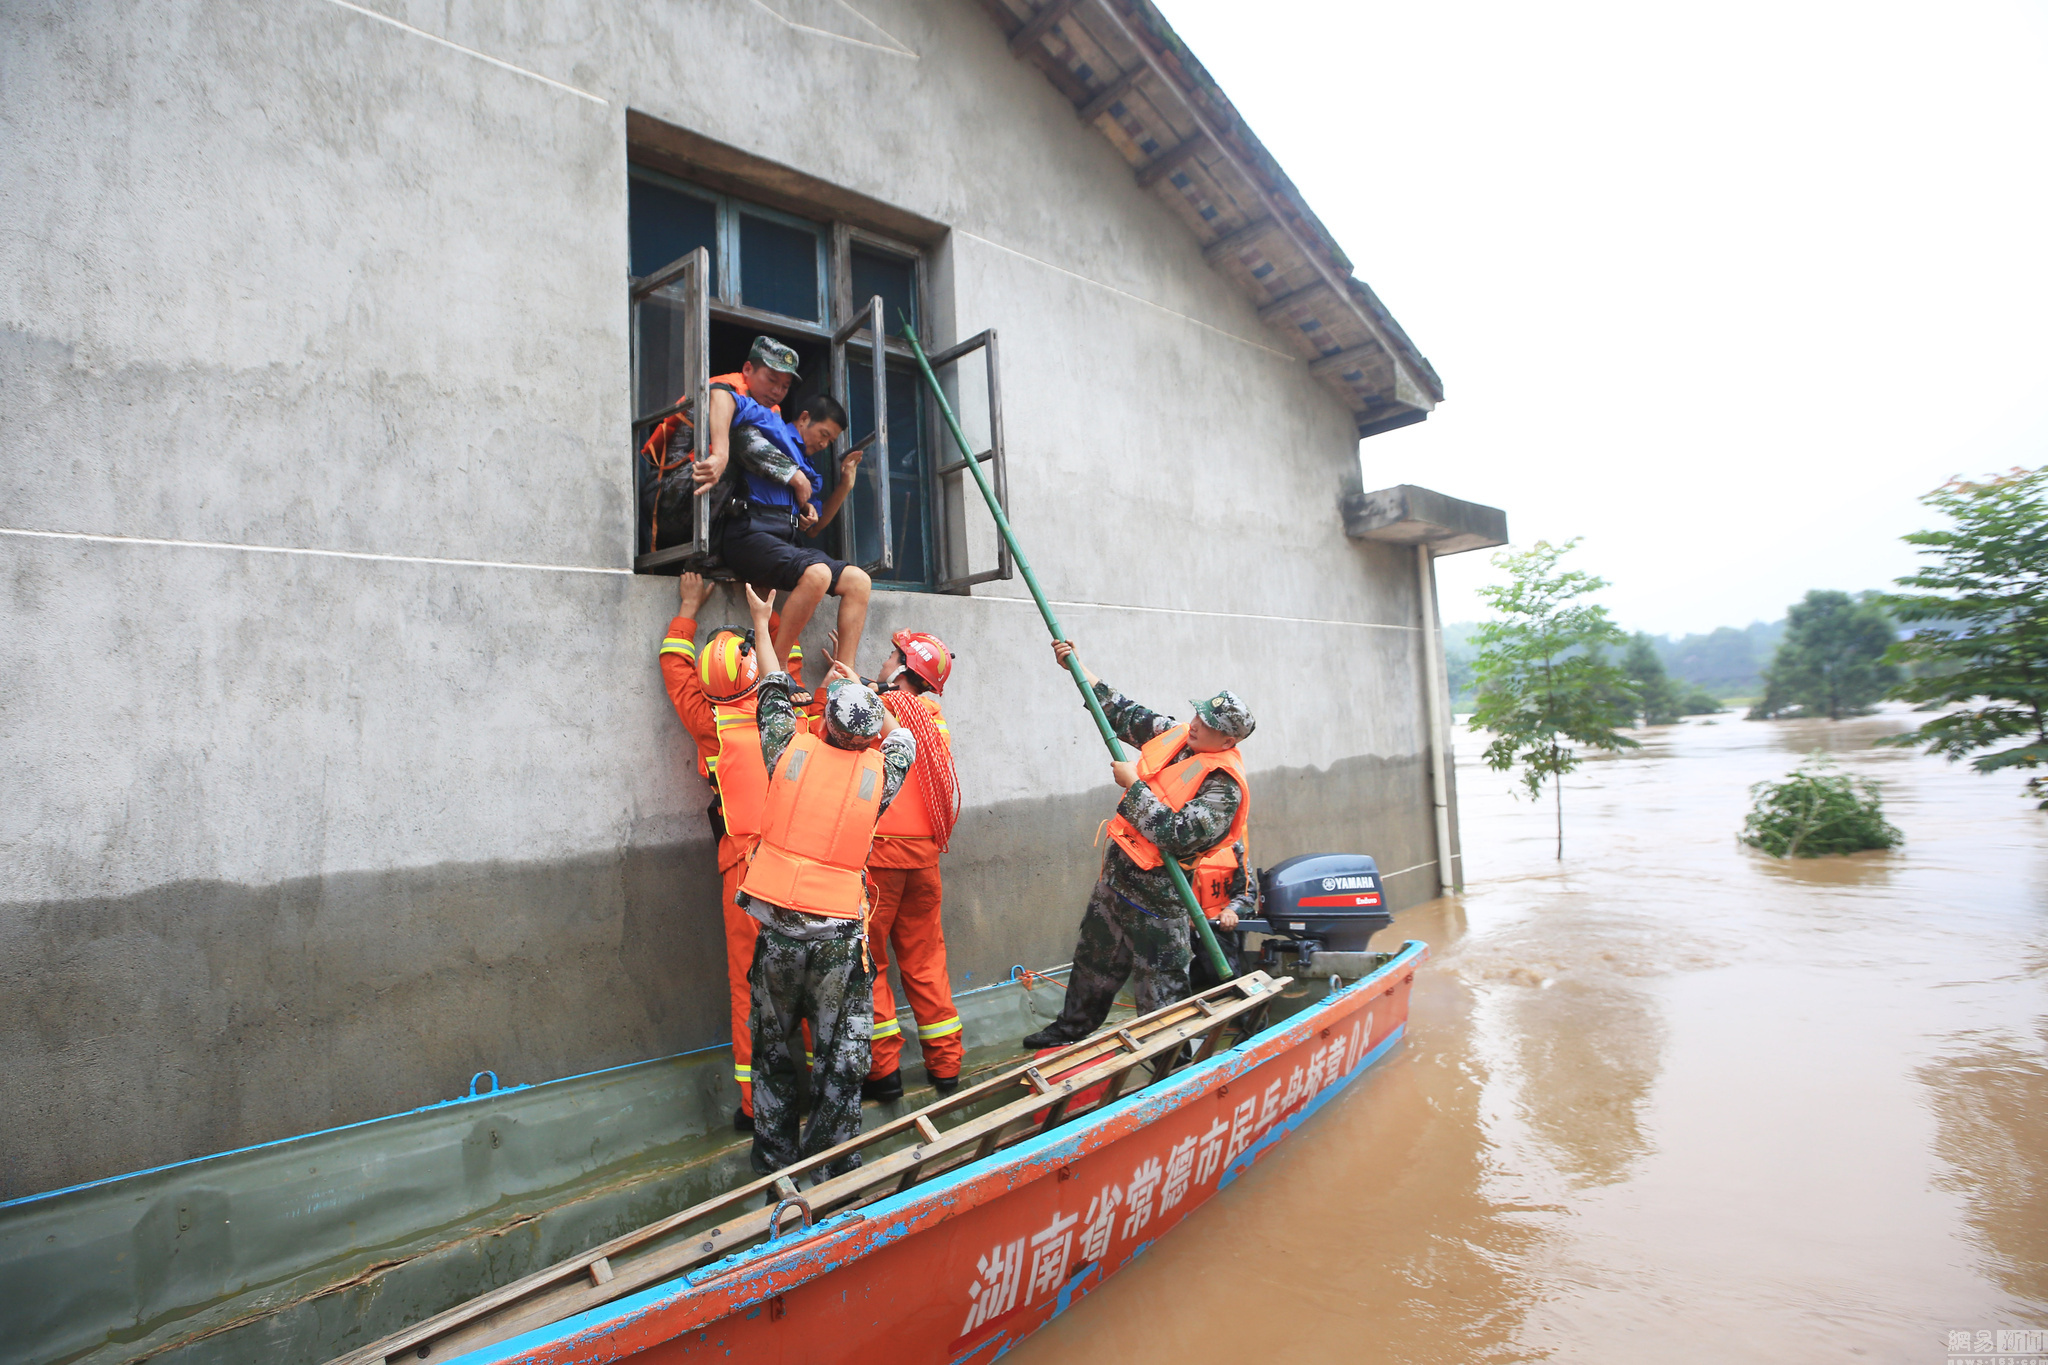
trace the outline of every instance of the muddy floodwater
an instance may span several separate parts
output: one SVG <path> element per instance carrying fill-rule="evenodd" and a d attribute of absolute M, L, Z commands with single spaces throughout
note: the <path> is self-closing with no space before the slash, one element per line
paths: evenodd
<path fill-rule="evenodd" d="M 1430 942 L 1405 1044 L 1238 1184 L 1015 1353 L 1026 1362 L 1363 1361 L 1947 1362 L 1954 1333 L 2048 1327 L 2048 817 L 2017 796 L 2021 777 L 1984 777 L 1913 752 L 1868 747 L 1917 719 L 1898 709 L 1838 724 L 1718 719 L 1641 732 L 1642 751 L 1589 763 L 1565 787 L 1565 861 L 1554 861 L 1549 807 L 1515 800 L 1461 731 L 1458 771 L 1469 889 L 1403 913 L 1389 936 Z M 1780 776 L 1816 747 L 1881 783 L 1902 850 L 1781 864 L 1735 844 L 1752 781 Z"/>

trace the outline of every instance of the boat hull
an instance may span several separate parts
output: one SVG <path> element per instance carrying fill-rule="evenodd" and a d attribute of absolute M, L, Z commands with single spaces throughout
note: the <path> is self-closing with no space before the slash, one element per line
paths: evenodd
<path fill-rule="evenodd" d="M 799 1231 L 794 1210 L 786 1236 L 579 1316 L 459 1357 L 460 1364 L 583 1365 L 626 1359 L 660 1362 L 713 1358 L 766 1362 L 933 1362 L 986 1365 L 1107 1280 L 1198 1207 L 1231 1184 L 1391 1049 L 1404 1034 L 1413 975 L 1427 948 L 1411 942 L 1382 968 L 1237 1046 L 1135 1095 L 929 1182 Z"/>

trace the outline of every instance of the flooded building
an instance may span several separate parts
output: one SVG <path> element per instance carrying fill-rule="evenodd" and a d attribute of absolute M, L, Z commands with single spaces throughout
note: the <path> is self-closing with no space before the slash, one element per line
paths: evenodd
<path fill-rule="evenodd" d="M 1067 631 L 1106 680 L 1165 709 L 1229 685 L 1254 708 L 1252 860 L 1341 847 L 1377 856 L 1397 907 L 1433 896 L 1456 856 L 1448 789 L 1431 765 L 1426 551 L 1498 541 L 1487 510 L 1385 485 L 1362 439 L 1424 419 L 1443 395 L 1436 373 L 1147 0 L 706 0 L 485 7 L 309 0 L 274 7 L 159 0 L 8 11 L 0 77 L 0 279 L 5 281 L 0 747 L 1 1198 L 384 1115 L 461 1094 L 474 1072 L 530 1083 L 723 1043 L 726 1001 L 709 796 L 656 668 L 681 561 L 641 516 L 635 426 L 768 332 L 798 349 L 806 383 L 843 392 L 861 430 L 887 423 L 886 479 L 864 477 L 833 545 L 878 579 L 863 661 L 872 670 L 897 627 L 936 631 L 960 657 L 947 697 L 967 808 L 945 865 L 955 989 L 1064 960 L 1100 855 L 1090 840 L 1114 803 L 1104 753 L 921 387 L 895 317 L 947 353 L 946 380 Z M 812 627 L 814 676 L 831 604 Z"/>

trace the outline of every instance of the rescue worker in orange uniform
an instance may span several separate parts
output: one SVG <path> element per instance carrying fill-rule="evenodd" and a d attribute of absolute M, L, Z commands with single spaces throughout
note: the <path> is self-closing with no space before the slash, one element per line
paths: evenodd
<path fill-rule="evenodd" d="M 700 653 L 695 645 L 696 619 L 714 586 L 695 573 L 685 573 L 679 582 L 679 611 L 665 633 L 660 654 L 664 682 L 674 708 L 698 748 L 698 772 L 712 784 L 715 797 L 707 813 L 718 842 L 728 976 L 734 1073 L 741 1097 L 733 1122 L 738 1132 L 753 1131 L 752 1064 L 749 973 L 758 923 L 740 909 L 735 900 L 747 857 L 759 837 L 767 777 L 761 762 L 755 717 L 760 670 L 752 636 L 729 630 L 716 631 Z M 801 649 L 793 646 L 788 664 L 791 675 L 801 671 Z"/>
<path fill-rule="evenodd" d="M 1084 666 L 1082 670 L 1114 731 L 1126 742 L 1141 745 L 1137 759 L 1112 762 L 1112 776 L 1125 793 L 1108 825 L 1111 844 L 1082 922 L 1062 1013 L 1052 1024 L 1022 1040 L 1030 1048 L 1059 1047 L 1086 1037 L 1100 1027 L 1125 979 L 1132 979 L 1137 1012 L 1147 1014 L 1187 996 L 1192 929 L 1164 861 L 1173 856 L 1194 885 L 1209 884 L 1219 920 L 1230 905 L 1228 869 L 1238 866 L 1249 818 L 1249 788 L 1238 743 L 1253 732 L 1255 721 L 1241 700 L 1228 690 L 1194 704 L 1196 716 L 1184 724 L 1142 706 L 1109 687 Z M 1053 653 L 1063 668 L 1074 651 L 1070 642 L 1057 641 Z"/>
<path fill-rule="evenodd" d="M 813 732 L 801 727 L 790 699 L 792 680 L 780 670 L 760 680 L 756 716 L 762 764 L 769 775 L 759 836 L 740 882 L 739 903 L 760 923 L 750 973 L 755 1070 L 753 1166 L 765 1174 L 856 1137 L 861 1129 L 861 1084 L 871 1058 L 872 978 L 866 946 L 869 900 L 865 872 L 877 823 L 900 791 L 917 755 L 917 740 L 843 662 L 833 662 L 821 725 Z M 797 1062 L 800 1025 L 808 1027 L 815 1056 L 810 1067 L 812 1108 L 799 1133 Z M 757 638 L 768 635 L 768 602 L 748 588 L 747 593 Z M 861 1164 L 857 1152 L 819 1169 L 816 1181 L 846 1172 Z"/>
<path fill-rule="evenodd" d="M 900 1060 L 902 1037 L 886 967 L 892 953 L 912 1009 L 927 1077 L 942 1097 L 957 1089 L 964 1056 L 961 1021 L 951 997 L 941 919 L 942 888 L 939 864 L 958 817 L 960 798 L 948 727 L 939 699 L 954 662 L 949 650 L 935 635 L 899 629 L 892 637 L 894 650 L 879 682 L 883 705 L 918 738 L 918 755 L 901 795 L 881 819 L 867 867 L 874 905 L 870 917 L 870 951 L 876 962 L 873 1062 L 862 1094 L 867 1098 L 892 1101 L 903 1094 Z"/>

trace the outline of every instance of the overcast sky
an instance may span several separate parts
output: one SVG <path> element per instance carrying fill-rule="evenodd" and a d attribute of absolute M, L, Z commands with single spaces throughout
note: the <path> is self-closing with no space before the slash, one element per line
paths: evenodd
<path fill-rule="evenodd" d="M 1444 378 L 1448 399 L 1425 423 L 1362 443 L 1368 488 L 1408 481 L 1506 509 L 1515 543 L 1584 536 L 1578 559 L 1613 582 L 1603 597 L 1623 626 L 1666 634 L 1776 618 L 1808 588 L 1878 588 L 1914 563 L 1898 535 L 1931 522 L 1916 497 L 1948 478 L 2048 460 L 2048 3 L 1875 4 L 1405 3 L 1305 0 L 1266 9 L 1235 0 L 1159 0 L 1163 9 Z M 1496 575 L 1483 551 L 1440 563 L 1446 621 L 1480 617 L 1475 588 Z"/>

